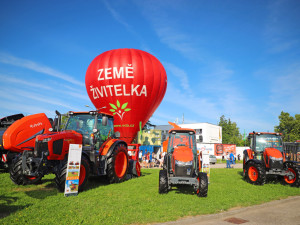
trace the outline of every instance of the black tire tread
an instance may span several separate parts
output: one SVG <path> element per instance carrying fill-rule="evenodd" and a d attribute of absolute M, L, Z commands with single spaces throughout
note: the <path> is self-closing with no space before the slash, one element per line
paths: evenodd
<path fill-rule="evenodd" d="M 22 155 L 19 155 L 15 157 L 11 165 L 10 171 L 10 179 L 17 185 L 23 185 L 36 184 L 40 183 L 41 180 L 43 176 L 41 175 L 40 175 L 35 179 L 32 180 L 27 178 L 23 173 L 22 164 Z"/>
<path fill-rule="evenodd" d="M 264 185 L 266 182 L 266 174 L 264 165 L 259 163 L 255 163 L 254 161 L 250 161 L 246 166 L 246 171 L 245 173 L 247 182 L 248 182 L 255 185 Z M 249 169 L 251 167 L 255 167 L 257 169 L 258 173 L 258 177 L 256 181 L 252 181 L 249 177 L 249 173 L 248 175 Z"/>
<path fill-rule="evenodd" d="M 197 192 L 197 196 L 200 197 L 207 197 L 208 187 L 208 178 L 206 173 L 200 172 L 199 173 L 198 177 L 199 179 L 199 186 Z"/>
<path fill-rule="evenodd" d="M 125 180 L 128 172 L 129 166 L 129 162 L 127 150 L 125 145 L 123 144 L 120 144 L 116 145 L 112 153 L 107 159 L 107 176 L 109 183 L 119 183 Z M 116 175 L 115 170 L 115 160 L 116 156 L 122 151 L 125 152 L 125 153 L 127 157 L 127 167 L 123 177 L 120 178 Z"/>
<path fill-rule="evenodd" d="M 160 194 L 164 194 L 168 192 L 168 183 L 167 170 L 163 169 L 164 170 L 160 170 L 159 173 L 159 192 Z"/>

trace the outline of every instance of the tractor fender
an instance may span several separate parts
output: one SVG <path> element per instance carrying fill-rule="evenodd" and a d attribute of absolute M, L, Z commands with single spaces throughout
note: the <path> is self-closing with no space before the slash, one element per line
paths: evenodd
<path fill-rule="evenodd" d="M 251 162 L 253 162 L 257 164 L 262 164 L 263 166 L 263 162 L 261 160 L 255 159 L 250 159 L 245 162 L 245 166 L 249 164 Z"/>
<path fill-rule="evenodd" d="M 112 139 L 110 140 L 106 143 L 102 152 L 101 151 L 101 155 L 105 156 L 107 158 L 112 154 L 115 147 L 116 146 L 119 144 L 124 144 L 126 147 L 127 150 L 127 143 L 125 141 L 116 139 Z"/>

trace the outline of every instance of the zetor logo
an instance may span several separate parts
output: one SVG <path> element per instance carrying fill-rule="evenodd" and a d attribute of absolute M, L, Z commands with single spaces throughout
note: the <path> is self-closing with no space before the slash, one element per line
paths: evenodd
<path fill-rule="evenodd" d="M 33 128 L 43 125 L 42 122 L 38 122 L 38 123 L 31 125 L 30 124 L 30 128 Z"/>

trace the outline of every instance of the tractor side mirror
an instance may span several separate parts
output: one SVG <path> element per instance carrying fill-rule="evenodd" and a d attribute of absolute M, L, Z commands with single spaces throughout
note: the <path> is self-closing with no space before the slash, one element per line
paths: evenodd
<path fill-rule="evenodd" d="M 203 142 L 203 136 L 201 135 L 199 135 L 199 142 Z"/>
<path fill-rule="evenodd" d="M 102 119 L 102 126 L 107 126 L 108 122 L 108 117 L 107 116 L 103 116 Z"/>

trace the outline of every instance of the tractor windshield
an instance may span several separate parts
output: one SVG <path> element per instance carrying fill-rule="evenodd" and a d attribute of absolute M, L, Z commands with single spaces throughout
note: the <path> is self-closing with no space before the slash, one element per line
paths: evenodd
<path fill-rule="evenodd" d="M 261 152 L 262 152 L 266 149 L 264 148 L 269 148 L 271 147 L 277 149 L 282 152 L 282 143 L 281 136 L 280 136 L 273 134 L 262 134 L 260 135 L 256 135 L 256 151 Z"/>
<path fill-rule="evenodd" d="M 168 152 L 171 153 L 175 150 L 173 149 L 180 146 L 185 146 L 191 149 L 192 149 L 193 153 L 196 154 L 197 154 L 196 144 L 195 140 L 195 136 L 194 132 L 185 131 L 187 132 L 182 131 L 178 132 L 174 131 L 173 130 L 170 134 L 168 145 Z"/>
<path fill-rule="evenodd" d="M 90 135 L 93 131 L 95 123 L 96 116 L 95 115 L 87 114 L 71 114 L 65 128 L 65 130 L 73 130 L 79 132 L 79 133 L 84 134 Z"/>

